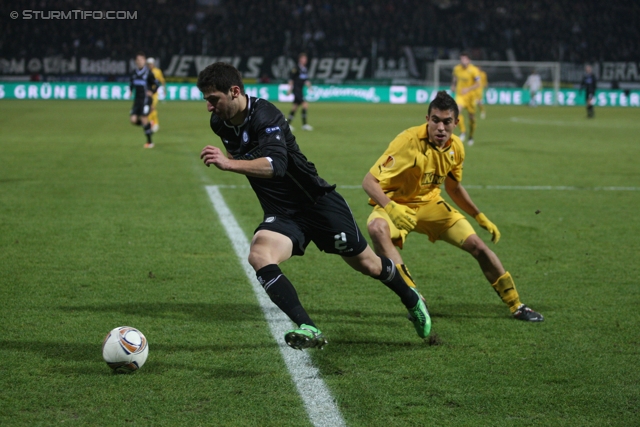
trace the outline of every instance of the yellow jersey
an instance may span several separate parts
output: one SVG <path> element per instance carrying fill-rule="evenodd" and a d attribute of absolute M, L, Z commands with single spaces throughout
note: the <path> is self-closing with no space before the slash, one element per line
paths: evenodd
<path fill-rule="evenodd" d="M 488 86 L 488 82 L 486 72 L 482 70 L 479 70 L 480 82 L 480 86 L 475 91 L 477 97 L 481 99 L 483 96 L 484 92 Z"/>
<path fill-rule="evenodd" d="M 162 72 L 158 67 L 155 67 L 151 70 L 154 75 L 156 79 L 159 83 L 159 86 L 164 86 L 166 82 L 164 76 Z"/>
<path fill-rule="evenodd" d="M 474 85 L 475 83 L 480 81 L 480 71 L 473 64 L 469 64 L 465 69 L 460 63 L 454 67 L 453 71 L 453 75 L 456 79 L 456 86 L 455 90 L 457 95 L 461 95 L 461 89 L 470 87 Z"/>
<path fill-rule="evenodd" d="M 465 155 L 464 146 L 458 136 L 453 135 L 446 145 L 442 148 L 428 141 L 427 124 L 407 129 L 398 135 L 389 145 L 385 152 L 372 167 L 369 171 L 380 183 L 382 189 L 393 201 L 404 204 L 415 205 L 422 205 L 439 196 L 441 192 L 440 186 L 448 176 L 461 183 Z M 375 202 L 369 198 L 369 204 L 373 206 Z"/>

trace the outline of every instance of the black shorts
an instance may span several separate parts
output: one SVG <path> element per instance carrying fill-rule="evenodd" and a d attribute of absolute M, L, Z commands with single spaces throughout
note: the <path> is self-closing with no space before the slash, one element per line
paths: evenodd
<path fill-rule="evenodd" d="M 302 89 L 298 90 L 293 89 L 295 90 L 293 91 L 294 99 L 293 104 L 298 105 L 302 104 L 305 100 L 304 101 L 303 93 Z"/>
<path fill-rule="evenodd" d="M 311 241 L 323 252 L 349 257 L 358 255 L 364 251 L 368 244 L 357 225 L 349 206 L 340 194 L 334 190 L 318 199 L 316 204 L 302 208 L 293 215 L 265 214 L 263 222 L 254 231 L 267 230 L 276 232 L 290 238 L 293 243 L 293 255 L 304 255 L 305 249 Z"/>
<path fill-rule="evenodd" d="M 147 116 L 151 113 L 151 109 L 152 97 L 147 97 L 144 99 L 139 100 L 137 99 L 135 100 L 130 112 L 130 115 L 143 116 Z"/>

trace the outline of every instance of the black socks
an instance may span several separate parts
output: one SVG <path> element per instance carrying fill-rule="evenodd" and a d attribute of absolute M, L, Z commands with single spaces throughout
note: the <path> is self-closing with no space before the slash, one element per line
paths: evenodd
<path fill-rule="evenodd" d="M 299 326 L 305 324 L 316 327 L 302 306 L 298 298 L 297 293 L 294 287 L 276 264 L 271 264 L 262 268 L 256 272 L 257 278 L 265 290 L 272 301 L 295 323 Z"/>

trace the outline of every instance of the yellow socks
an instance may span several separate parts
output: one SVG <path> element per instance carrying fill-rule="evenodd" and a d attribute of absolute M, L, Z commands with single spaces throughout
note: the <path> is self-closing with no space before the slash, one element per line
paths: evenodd
<path fill-rule="evenodd" d="M 500 276 L 496 282 L 491 285 L 497 293 L 503 301 L 503 302 L 509 306 L 511 313 L 515 312 L 521 304 L 518 293 L 515 287 L 515 284 L 509 272 L 505 272 L 502 276 Z"/>
<path fill-rule="evenodd" d="M 469 139 L 473 139 L 473 137 L 475 130 L 476 126 L 476 122 L 475 117 L 472 121 L 470 118 L 469 123 L 470 121 L 469 126 L 470 130 L 469 131 Z"/>
<path fill-rule="evenodd" d="M 411 276 L 409 271 L 405 264 L 395 264 L 397 270 L 400 274 L 409 287 L 416 288 L 416 284 Z"/>

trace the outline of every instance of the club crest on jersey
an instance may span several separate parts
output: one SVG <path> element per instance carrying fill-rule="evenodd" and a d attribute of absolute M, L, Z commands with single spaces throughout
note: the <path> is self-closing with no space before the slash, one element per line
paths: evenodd
<path fill-rule="evenodd" d="M 243 143 L 247 144 L 249 140 L 249 136 L 247 132 L 245 131 L 244 131 L 242 136 L 243 142 Z"/>
<path fill-rule="evenodd" d="M 275 126 L 275 127 L 266 128 L 265 131 L 268 134 L 270 134 L 274 132 L 278 132 L 280 131 L 280 127 L 279 126 Z"/>
<path fill-rule="evenodd" d="M 275 222 L 276 218 L 275 216 L 271 216 L 267 218 L 266 218 L 264 222 L 267 223 L 271 223 Z"/>

